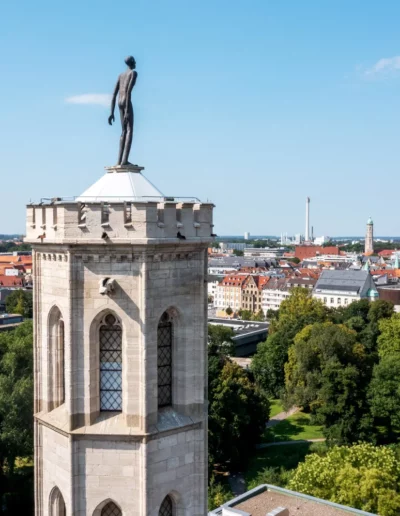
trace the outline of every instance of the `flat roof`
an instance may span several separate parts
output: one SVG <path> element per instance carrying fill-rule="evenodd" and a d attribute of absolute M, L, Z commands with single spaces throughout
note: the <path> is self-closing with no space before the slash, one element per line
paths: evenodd
<path fill-rule="evenodd" d="M 229 319 L 221 318 L 211 317 L 207 320 L 209 324 L 226 326 L 232 329 L 234 333 L 233 340 L 235 340 L 235 337 L 240 336 L 248 335 L 254 333 L 264 332 L 268 331 L 269 326 L 269 322 L 247 321 L 240 320 L 236 319 Z"/>
<path fill-rule="evenodd" d="M 239 504 L 234 506 L 234 508 L 248 513 L 252 516 L 264 516 L 269 512 L 279 507 L 287 508 L 290 515 L 303 516 L 349 516 L 349 512 L 326 504 L 298 497 L 267 490 Z"/>
<path fill-rule="evenodd" d="M 209 516 L 221 516 L 237 514 L 239 516 L 265 516 L 278 508 L 284 508 L 288 510 L 289 516 L 351 516 L 349 515 L 377 516 L 371 513 L 335 503 L 294 491 L 268 484 L 262 484 L 257 487 L 237 497 L 208 513 Z"/>

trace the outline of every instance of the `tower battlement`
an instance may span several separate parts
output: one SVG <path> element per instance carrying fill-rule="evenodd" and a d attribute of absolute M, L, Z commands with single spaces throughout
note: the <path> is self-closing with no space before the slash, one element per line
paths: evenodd
<path fill-rule="evenodd" d="M 29 243 L 37 243 L 39 237 L 43 243 L 76 243 L 77 239 L 80 243 L 98 243 L 104 241 L 101 235 L 107 234 L 107 238 L 118 243 L 135 243 L 141 239 L 143 244 L 150 240 L 157 239 L 179 240 L 178 233 L 188 239 L 200 240 L 205 239 L 212 240 L 213 226 L 213 204 L 191 200 L 186 201 L 164 200 L 160 202 L 151 201 L 117 202 L 104 201 L 100 202 L 85 202 L 77 201 L 69 202 L 61 200 L 37 204 L 27 205 L 26 232 L 25 241 Z"/>

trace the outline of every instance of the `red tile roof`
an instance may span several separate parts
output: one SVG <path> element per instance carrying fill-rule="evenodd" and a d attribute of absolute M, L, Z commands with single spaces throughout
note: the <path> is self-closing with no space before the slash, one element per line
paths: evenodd
<path fill-rule="evenodd" d="M 0 286 L 9 287 L 23 287 L 24 285 L 24 278 L 20 277 L 12 276 L 0 275 Z"/>

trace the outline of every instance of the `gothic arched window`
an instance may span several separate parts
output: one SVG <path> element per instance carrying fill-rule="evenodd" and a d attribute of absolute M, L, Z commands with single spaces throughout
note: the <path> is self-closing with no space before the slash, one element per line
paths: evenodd
<path fill-rule="evenodd" d="M 49 351 L 48 355 L 49 359 L 49 380 L 48 399 L 49 405 L 48 409 L 51 410 L 63 404 L 65 400 L 65 351 L 64 322 L 62 318 L 62 315 L 58 307 L 54 306 L 51 311 L 49 317 Z"/>
<path fill-rule="evenodd" d="M 107 314 L 101 322 L 99 331 L 100 351 L 100 410 L 105 411 L 122 411 L 122 328 L 120 323 L 115 316 L 111 314 Z"/>
<path fill-rule="evenodd" d="M 56 486 L 51 492 L 50 496 L 49 511 L 50 516 L 66 516 L 66 512 L 65 503 L 62 495 L 60 491 Z"/>
<path fill-rule="evenodd" d="M 101 516 L 122 516 L 122 513 L 119 507 L 113 502 L 109 502 L 104 507 L 101 512 Z"/>
<path fill-rule="evenodd" d="M 173 504 L 172 500 L 170 496 L 166 496 L 163 501 L 160 507 L 159 514 L 159 516 L 173 516 Z"/>
<path fill-rule="evenodd" d="M 157 335 L 158 381 L 158 407 L 162 407 L 172 405 L 172 347 L 173 329 L 172 322 L 169 315 L 165 312 L 161 318 L 158 327 Z"/>

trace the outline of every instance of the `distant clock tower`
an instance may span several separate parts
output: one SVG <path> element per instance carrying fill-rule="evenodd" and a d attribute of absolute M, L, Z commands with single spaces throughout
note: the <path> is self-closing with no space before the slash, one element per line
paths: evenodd
<path fill-rule="evenodd" d="M 365 241 L 365 255 L 369 255 L 373 254 L 374 250 L 373 243 L 373 221 L 371 217 L 370 216 L 367 222 L 366 236 Z"/>

